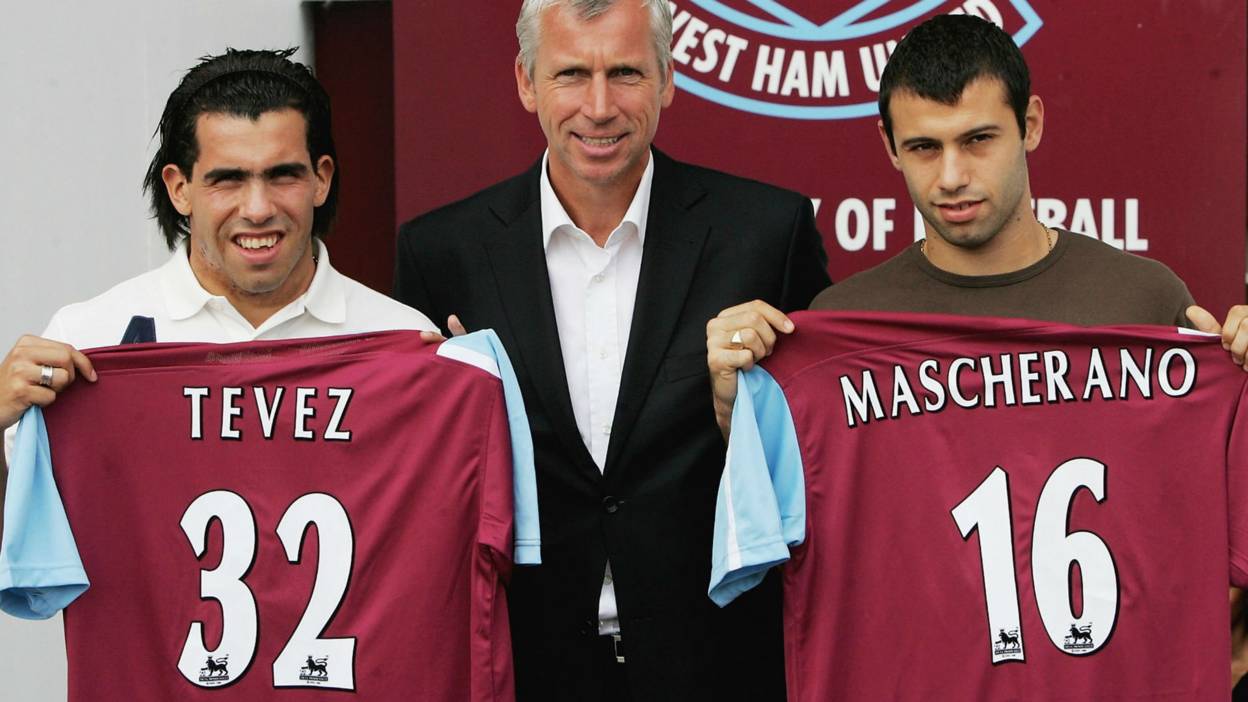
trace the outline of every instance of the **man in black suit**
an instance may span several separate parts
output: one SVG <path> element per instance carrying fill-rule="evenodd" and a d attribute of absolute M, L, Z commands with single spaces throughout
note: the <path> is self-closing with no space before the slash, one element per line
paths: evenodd
<path fill-rule="evenodd" d="M 526 109 L 537 114 L 549 145 L 546 154 L 528 172 L 402 225 L 398 249 L 396 297 L 444 322 L 443 330 L 494 328 L 511 354 L 526 402 L 536 453 L 544 565 L 514 572 L 509 594 L 519 700 L 784 700 L 778 582 L 721 611 L 706 596 L 713 515 L 725 448 L 716 425 L 706 369 L 705 324 L 726 306 L 758 298 L 782 310 L 802 309 L 828 282 L 825 257 L 809 200 L 790 192 L 674 161 L 651 148 L 661 109 L 672 103 L 671 17 L 667 1 L 525 0 L 517 26 L 520 48 L 515 69 L 519 95 Z"/>

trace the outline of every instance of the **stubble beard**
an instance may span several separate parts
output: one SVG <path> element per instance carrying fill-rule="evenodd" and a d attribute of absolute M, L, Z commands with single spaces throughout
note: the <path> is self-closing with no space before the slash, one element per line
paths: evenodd
<path fill-rule="evenodd" d="M 1002 229 L 1002 223 L 975 223 L 973 227 L 960 231 L 939 220 L 939 212 L 925 217 L 926 221 L 944 242 L 961 249 L 974 250 L 981 248 L 993 240 Z"/>
<path fill-rule="evenodd" d="M 999 209 L 993 209 L 985 220 L 970 223 L 962 227 L 951 225 L 941 219 L 938 206 L 930 205 L 921 213 L 926 222 L 940 237 L 946 243 L 964 250 L 977 250 L 992 242 L 1007 226 L 1014 215 L 1022 198 L 1021 192 L 1017 199 L 1007 207 Z M 986 205 L 993 201 L 985 201 Z"/>

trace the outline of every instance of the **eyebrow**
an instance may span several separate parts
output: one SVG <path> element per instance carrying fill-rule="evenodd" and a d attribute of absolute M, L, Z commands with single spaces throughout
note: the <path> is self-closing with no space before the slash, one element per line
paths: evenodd
<path fill-rule="evenodd" d="M 266 179 L 270 179 L 287 176 L 302 176 L 309 171 L 308 165 L 298 162 L 290 162 L 275 165 L 265 170 L 262 175 Z M 241 180 L 252 176 L 253 172 L 240 168 L 216 168 L 205 173 L 204 180 L 208 183 L 214 183 L 224 180 Z"/>
<path fill-rule="evenodd" d="M 564 62 L 553 61 L 554 66 L 551 70 L 551 75 L 555 75 L 565 71 L 572 70 L 587 72 L 593 72 L 591 66 L 577 59 L 569 59 Z M 624 69 L 631 70 L 643 74 L 647 72 L 643 68 L 644 62 L 635 62 L 626 60 L 610 65 L 605 69 L 608 74 Z"/>
<path fill-rule="evenodd" d="M 306 174 L 310 170 L 306 164 L 297 162 L 291 162 L 276 165 L 267 169 L 264 173 L 265 177 L 269 179 L 286 176 L 301 176 Z"/>
<path fill-rule="evenodd" d="M 964 131 L 955 137 L 955 141 L 962 141 L 978 134 L 990 132 L 999 132 L 1002 128 L 994 122 L 977 126 Z M 917 136 L 905 140 L 900 144 L 904 148 L 909 148 L 915 146 L 927 144 L 939 144 L 940 140 L 933 137 L 921 136 Z"/>
<path fill-rule="evenodd" d="M 993 122 L 988 124 L 983 124 L 967 130 L 958 135 L 957 139 L 962 140 L 981 133 L 1000 131 L 1001 127 Z"/>
<path fill-rule="evenodd" d="M 566 60 L 556 60 L 551 62 L 550 75 L 556 75 L 565 71 L 571 70 L 586 71 L 590 70 L 587 64 L 575 59 L 568 59 Z"/>
<path fill-rule="evenodd" d="M 907 149 L 920 145 L 935 144 L 939 143 L 939 140 L 929 137 L 912 137 L 901 142 L 901 147 Z"/>
<path fill-rule="evenodd" d="M 223 180 L 237 180 L 245 177 L 250 174 L 242 168 L 218 168 L 206 172 L 203 177 L 204 181 L 208 183 L 214 183 Z"/>

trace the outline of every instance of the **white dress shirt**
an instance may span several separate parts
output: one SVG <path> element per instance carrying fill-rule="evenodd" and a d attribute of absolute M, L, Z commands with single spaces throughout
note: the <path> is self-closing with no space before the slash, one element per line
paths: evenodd
<path fill-rule="evenodd" d="M 601 248 L 573 222 L 556 195 L 547 172 L 548 152 L 543 158 L 540 183 L 540 195 L 543 241 L 559 339 L 573 412 L 581 438 L 600 471 L 604 469 L 630 331 L 640 271 L 654 166 L 651 154 L 637 189 L 623 218 Z M 619 633 L 618 611 L 608 563 L 599 602 L 599 630 L 601 634 Z"/>

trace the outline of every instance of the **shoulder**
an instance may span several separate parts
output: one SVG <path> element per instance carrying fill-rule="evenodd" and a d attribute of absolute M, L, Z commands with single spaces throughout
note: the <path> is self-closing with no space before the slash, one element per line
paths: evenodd
<path fill-rule="evenodd" d="M 668 185 L 660 181 L 661 174 L 693 184 L 700 185 L 713 197 L 722 198 L 744 208 L 761 205 L 781 206 L 787 209 L 799 207 L 809 202 L 808 198 L 794 191 L 753 179 L 705 167 L 678 161 L 656 152 L 656 187 Z M 746 196 L 751 200 L 737 200 Z"/>
<path fill-rule="evenodd" d="M 400 244 L 412 246 L 444 245 L 452 241 L 478 237 L 483 226 L 491 228 L 503 225 L 538 201 L 537 168 L 531 168 L 526 172 L 502 181 L 460 200 L 441 206 L 403 223 L 399 228 Z"/>
<path fill-rule="evenodd" d="M 126 280 L 90 299 L 64 306 L 53 315 L 43 336 L 66 343 L 78 348 L 89 348 L 113 345 L 119 342 L 132 316 L 136 315 L 156 317 L 164 314 L 163 301 L 164 295 L 158 268 Z"/>
<path fill-rule="evenodd" d="M 741 248 L 745 256 L 763 256 L 757 263 L 761 266 L 777 257 L 783 259 L 789 256 L 795 245 L 804 250 L 809 248 L 812 255 L 823 257 L 822 240 L 818 237 L 811 200 L 799 193 L 769 184 L 708 168 L 681 163 L 662 157 L 657 159 L 651 199 L 650 222 L 662 217 L 679 217 L 683 227 L 709 225 L 710 241 Z"/>
<path fill-rule="evenodd" d="M 1060 230 L 1061 235 L 1068 240 L 1069 253 L 1083 260 L 1095 261 L 1102 265 L 1109 265 L 1127 270 L 1148 272 L 1154 275 L 1174 276 L 1169 268 L 1159 261 L 1127 252 L 1105 243 L 1094 237 L 1064 230 Z"/>
<path fill-rule="evenodd" d="M 437 326 L 422 312 L 380 293 L 353 279 L 343 276 L 347 307 L 347 317 L 349 326 L 364 331 L 399 329 L 429 331 L 437 331 Z"/>
<path fill-rule="evenodd" d="M 1079 267 L 1111 284 L 1128 285 L 1182 298 L 1190 298 L 1185 282 L 1161 261 L 1123 251 L 1091 237 L 1062 230 L 1062 236 L 1068 239 L 1069 248 L 1065 257 L 1067 265 Z"/>
<path fill-rule="evenodd" d="M 912 259 L 913 247 L 908 248 L 877 265 L 852 275 L 827 288 L 817 295 L 808 308 L 812 310 L 837 310 L 892 309 L 894 297 L 902 296 L 908 298 L 912 290 L 923 282 L 924 275 Z"/>

